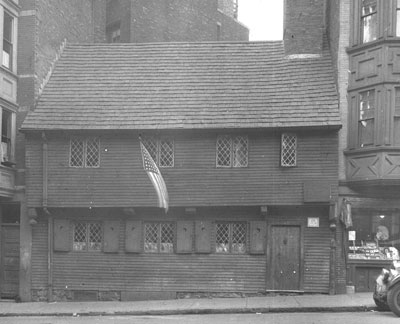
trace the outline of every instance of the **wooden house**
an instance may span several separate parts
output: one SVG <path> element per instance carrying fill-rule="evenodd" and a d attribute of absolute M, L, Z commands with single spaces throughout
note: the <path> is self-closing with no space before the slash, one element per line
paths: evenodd
<path fill-rule="evenodd" d="M 27 207 L 32 226 L 31 292 L 34 300 L 134 300 L 152 298 L 178 298 L 190 295 L 254 294 L 269 291 L 294 291 L 329 293 L 335 285 L 334 223 L 329 220 L 338 192 L 338 132 L 340 125 L 337 96 L 330 56 L 325 44 L 320 55 L 286 55 L 283 41 L 266 42 L 131 44 L 67 44 L 34 111 L 29 113 L 22 126 L 26 139 L 26 167 Z M 169 192 L 169 212 L 157 207 L 157 195 L 143 168 L 139 136 L 157 164 Z"/>

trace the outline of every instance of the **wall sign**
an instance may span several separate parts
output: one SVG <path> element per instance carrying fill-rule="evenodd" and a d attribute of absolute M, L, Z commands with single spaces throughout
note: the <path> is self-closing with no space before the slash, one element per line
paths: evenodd
<path fill-rule="evenodd" d="M 307 222 L 307 227 L 319 227 L 319 217 L 308 217 Z"/>

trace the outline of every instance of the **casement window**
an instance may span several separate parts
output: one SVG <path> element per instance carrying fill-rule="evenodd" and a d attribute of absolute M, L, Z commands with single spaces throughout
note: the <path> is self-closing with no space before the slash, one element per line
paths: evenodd
<path fill-rule="evenodd" d="M 15 113 L 0 107 L 1 128 L 0 130 L 1 134 L 0 153 L 0 162 L 5 165 L 12 163 L 14 159 L 14 147 L 16 126 L 15 125 Z"/>
<path fill-rule="evenodd" d="M 70 159 L 69 163 L 70 167 L 78 167 L 95 168 L 100 166 L 100 142 L 99 138 L 74 138 L 70 140 Z"/>
<path fill-rule="evenodd" d="M 159 167 L 163 167 L 165 168 L 170 167 L 174 167 L 174 141 L 169 138 L 162 138 L 158 139 L 154 138 L 146 138 L 142 140 L 144 145 L 155 162 Z"/>
<path fill-rule="evenodd" d="M 3 23 L 3 42 L 2 61 L 2 65 L 7 68 L 11 70 L 12 70 L 13 62 L 13 50 L 14 44 L 13 46 L 14 28 L 14 18 L 9 14 L 5 11 L 4 10 Z"/>
<path fill-rule="evenodd" d="M 73 251 L 101 251 L 103 238 L 102 231 L 102 227 L 101 223 L 97 222 L 77 222 L 73 224 Z"/>
<path fill-rule="evenodd" d="M 395 100 L 394 119 L 394 145 L 396 146 L 400 146 L 400 88 L 396 88 L 395 91 Z"/>
<path fill-rule="evenodd" d="M 248 167 L 248 138 L 245 136 L 218 136 L 216 146 L 216 166 L 219 167 Z"/>
<path fill-rule="evenodd" d="M 283 167 L 295 167 L 297 164 L 297 137 L 295 134 L 287 133 L 283 133 L 281 136 L 281 154 L 280 165 Z"/>
<path fill-rule="evenodd" d="M 234 253 L 241 254 L 246 253 L 246 247 L 247 227 L 246 223 L 240 222 L 234 222 L 230 223 L 226 222 L 222 222 L 220 223 L 216 223 L 215 234 L 216 232 L 215 251 L 217 253 Z"/>
<path fill-rule="evenodd" d="M 158 223 L 144 223 L 144 252 L 149 253 L 174 253 L 175 229 L 174 223 L 168 222 L 162 222 Z"/>
<path fill-rule="evenodd" d="M 359 93 L 359 105 L 358 128 L 358 134 L 359 146 L 362 147 L 369 146 L 374 144 L 374 129 L 375 107 L 375 90 L 369 90 Z"/>
<path fill-rule="evenodd" d="M 396 7 L 396 36 L 399 37 L 400 37 L 400 0 L 397 0 Z"/>
<path fill-rule="evenodd" d="M 365 43 L 373 41 L 377 39 L 378 24 L 377 17 L 377 0 L 361 0 L 361 39 L 362 43 Z"/>

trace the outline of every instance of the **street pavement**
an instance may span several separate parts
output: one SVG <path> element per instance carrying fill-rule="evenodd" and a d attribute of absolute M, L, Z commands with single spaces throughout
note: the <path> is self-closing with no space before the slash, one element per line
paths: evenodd
<path fill-rule="evenodd" d="M 281 295 L 257 297 L 213 298 L 194 298 L 169 300 L 121 302 L 116 301 L 110 302 L 29 302 L 17 303 L 9 301 L 0 301 L 0 317 L 13 316 L 91 316 L 124 315 L 172 315 L 195 314 L 221 314 L 299 312 L 356 312 L 377 310 L 372 297 L 372 293 L 356 293 L 352 294 L 331 295 L 317 294 L 291 295 Z"/>

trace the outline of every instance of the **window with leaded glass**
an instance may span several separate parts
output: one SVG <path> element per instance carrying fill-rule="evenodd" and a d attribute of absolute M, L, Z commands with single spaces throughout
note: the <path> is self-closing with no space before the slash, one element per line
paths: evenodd
<path fill-rule="evenodd" d="M 175 228 L 174 223 L 166 222 L 162 222 L 160 223 L 146 223 L 144 227 L 144 251 L 150 253 L 174 253 L 174 248 Z"/>
<path fill-rule="evenodd" d="M 102 228 L 101 223 L 97 222 L 75 222 L 73 230 L 73 251 L 101 251 L 103 235 L 102 234 Z"/>
<path fill-rule="evenodd" d="M 280 162 L 282 167 L 293 167 L 297 165 L 297 136 L 294 134 L 287 133 L 283 133 L 281 136 L 281 160 Z"/>
<path fill-rule="evenodd" d="M 248 167 L 248 138 L 245 136 L 218 136 L 216 146 L 216 167 Z"/>
<path fill-rule="evenodd" d="M 216 224 L 215 232 L 216 236 L 215 249 L 216 253 L 235 253 L 237 254 L 246 253 L 246 247 L 247 227 L 246 223 L 240 222 L 231 222 L 233 223 L 225 222 L 217 223 Z"/>
<path fill-rule="evenodd" d="M 95 167 L 100 167 L 100 142 L 98 138 L 88 138 L 84 139 L 80 138 L 75 138 L 70 140 L 70 161 L 69 165 L 72 167 L 86 167 L 90 168 Z"/>
<path fill-rule="evenodd" d="M 374 144 L 374 129 L 375 107 L 375 90 L 369 90 L 360 93 L 359 98 L 359 109 L 358 132 L 359 146 L 362 147 L 369 146 Z"/>
<path fill-rule="evenodd" d="M 362 0 L 361 9 L 361 39 L 362 43 L 370 42 L 376 40 L 377 38 L 378 21 L 377 20 L 377 0 Z"/>
<path fill-rule="evenodd" d="M 157 138 L 146 138 L 142 140 L 144 145 L 153 159 L 156 164 L 160 167 L 174 167 L 174 140 L 167 138 L 155 139 Z"/>

